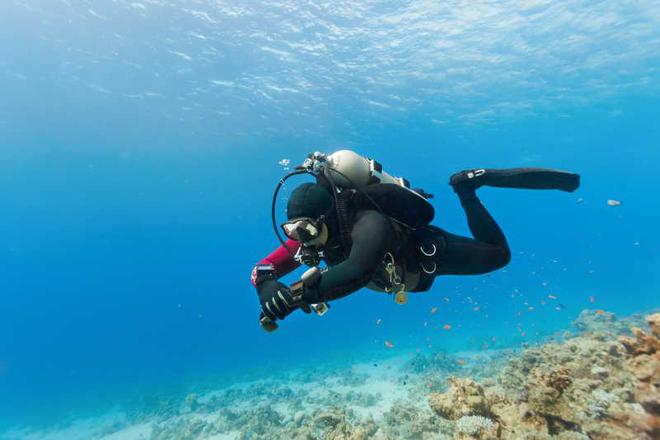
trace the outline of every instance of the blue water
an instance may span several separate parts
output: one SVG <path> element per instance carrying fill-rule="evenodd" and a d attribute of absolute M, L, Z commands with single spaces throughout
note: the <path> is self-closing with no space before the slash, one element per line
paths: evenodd
<path fill-rule="evenodd" d="M 659 307 L 660 141 L 660 7 L 657 2 L 433 1 L 232 2 L 168 0 L 88 1 L 5 0 L 0 6 L 0 372 L 0 426 L 48 424 L 135 403 L 151 393 L 175 393 L 192 387 L 272 374 L 302 365 L 319 366 L 393 354 L 382 343 L 391 339 L 396 350 L 433 349 L 459 351 L 520 346 L 565 330 L 583 308 L 598 308 L 624 315 Z M 455 233 L 469 233 L 459 203 L 446 183 L 451 172 L 470 167 L 550 166 L 581 173 L 583 185 L 576 193 L 481 189 L 479 195 L 507 234 L 514 255 L 510 266 L 488 276 L 439 278 L 429 293 L 412 295 L 406 306 L 397 306 L 388 296 L 365 290 L 337 302 L 324 318 L 292 314 L 275 334 L 266 334 L 257 326 L 258 300 L 248 278 L 252 265 L 278 245 L 270 225 L 270 201 L 276 183 L 286 172 L 278 161 L 300 162 L 311 150 L 331 151 L 349 147 L 384 164 L 385 169 L 435 194 L 436 224 Z M 621 200 L 622 206 L 608 207 L 607 199 Z M 280 216 L 292 182 L 280 202 Z"/>

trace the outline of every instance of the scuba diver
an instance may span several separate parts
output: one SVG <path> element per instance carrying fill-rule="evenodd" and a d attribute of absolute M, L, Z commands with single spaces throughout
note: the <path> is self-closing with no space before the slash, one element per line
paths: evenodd
<path fill-rule="evenodd" d="M 261 305 L 260 324 L 267 332 L 278 328 L 277 322 L 298 309 L 323 315 L 328 309 L 328 303 L 348 295 L 364 287 L 391 294 L 398 304 L 407 302 L 407 292 L 422 292 L 430 289 L 438 275 L 473 275 L 487 273 L 506 266 L 510 261 L 511 253 L 503 232 L 476 195 L 477 189 L 483 186 L 530 189 L 556 189 L 572 193 L 579 187 L 580 175 L 559 170 L 539 168 L 485 169 L 465 170 L 452 175 L 449 181 L 465 212 L 472 238 L 456 235 L 430 224 L 435 214 L 433 206 L 426 200 L 433 197 L 421 189 L 411 189 L 408 181 L 388 175 L 379 163 L 348 150 L 342 150 L 329 155 L 316 152 L 279 182 L 274 194 L 271 214 L 274 230 L 282 245 L 257 264 L 252 271 L 251 281 L 256 288 Z M 288 220 L 280 226 L 287 239 L 280 236 L 275 217 L 275 206 L 278 192 L 288 178 L 302 174 L 312 174 L 317 183 L 305 183 L 295 189 L 288 200 L 286 212 Z M 310 266 L 299 281 L 290 286 L 277 281 L 302 265 Z M 325 262 L 326 268 L 320 268 L 321 260 Z"/>

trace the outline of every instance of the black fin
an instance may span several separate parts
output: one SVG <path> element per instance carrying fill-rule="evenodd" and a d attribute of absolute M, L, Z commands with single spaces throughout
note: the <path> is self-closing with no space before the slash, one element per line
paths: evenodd
<path fill-rule="evenodd" d="M 482 186 L 489 186 L 507 188 L 532 189 L 555 189 L 570 192 L 576 191 L 580 184 L 580 175 L 560 170 L 542 168 L 512 168 L 508 169 L 478 169 L 462 171 L 453 175 L 449 182 L 457 192 L 476 189 Z"/>

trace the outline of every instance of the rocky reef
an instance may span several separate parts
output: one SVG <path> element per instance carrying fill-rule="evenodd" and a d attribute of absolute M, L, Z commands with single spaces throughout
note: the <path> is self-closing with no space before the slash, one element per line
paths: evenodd
<path fill-rule="evenodd" d="M 639 316 L 620 320 L 612 314 L 585 310 L 573 325 L 580 333 L 567 335 L 559 342 L 550 342 L 515 353 L 507 350 L 457 355 L 440 352 L 425 356 L 418 354 L 400 363 L 396 367 L 374 364 L 371 372 L 351 370 L 329 374 L 298 373 L 281 382 L 263 382 L 202 397 L 189 395 L 176 417 L 171 414 L 153 425 L 151 439 L 221 439 L 260 440 L 271 439 L 384 440 L 403 439 L 426 440 L 528 439 L 549 440 L 660 439 L 660 313 L 648 316 L 645 323 Z"/>
<path fill-rule="evenodd" d="M 454 438 L 459 439 L 576 439 L 660 439 L 660 313 L 646 317 L 650 329 L 648 332 L 636 327 L 631 328 L 632 336 L 615 336 L 617 330 L 607 325 L 608 335 L 585 327 L 586 333 L 569 339 L 560 344 L 548 344 L 523 351 L 519 357 L 512 358 L 494 382 L 480 384 L 468 378 L 449 377 L 447 393 L 430 393 L 429 405 L 438 416 L 455 422 Z"/>
<path fill-rule="evenodd" d="M 343 367 L 302 369 L 251 382 L 237 384 L 205 393 L 198 392 L 179 397 L 154 398 L 149 401 L 148 411 L 140 410 L 103 430 L 97 430 L 100 439 L 181 440 L 468 440 L 491 439 L 516 440 L 611 440 L 622 439 L 648 440 L 660 438 L 660 313 L 619 319 L 613 314 L 598 310 L 587 310 L 572 325 L 578 332 L 562 334 L 562 338 L 517 351 L 510 349 L 457 353 L 402 354 L 396 357 Z M 40 438 L 21 434 L 5 438 Z M 73 438 L 62 434 L 59 438 Z"/>

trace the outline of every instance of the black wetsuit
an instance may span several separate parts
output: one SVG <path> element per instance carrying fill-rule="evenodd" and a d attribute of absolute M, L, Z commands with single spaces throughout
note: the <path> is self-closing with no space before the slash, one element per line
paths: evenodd
<path fill-rule="evenodd" d="M 434 277 L 440 275 L 456 275 L 483 274 L 505 266 L 510 260 L 510 251 L 504 234 L 472 190 L 459 194 L 473 238 L 456 235 L 431 225 L 421 227 L 416 232 L 400 226 L 376 210 L 364 209 L 354 212 L 350 224 L 350 252 L 345 252 L 340 239 L 337 225 L 329 222 L 330 238 L 324 249 L 329 270 L 322 275 L 319 283 L 308 296 L 313 302 L 330 301 L 343 297 L 371 283 L 383 285 L 382 267 L 385 256 L 389 253 L 408 275 L 416 275 L 415 285 L 408 285 L 409 281 L 404 278 L 407 292 L 424 291 L 430 289 Z M 435 250 L 433 257 L 425 257 L 420 252 L 420 246 Z"/>

